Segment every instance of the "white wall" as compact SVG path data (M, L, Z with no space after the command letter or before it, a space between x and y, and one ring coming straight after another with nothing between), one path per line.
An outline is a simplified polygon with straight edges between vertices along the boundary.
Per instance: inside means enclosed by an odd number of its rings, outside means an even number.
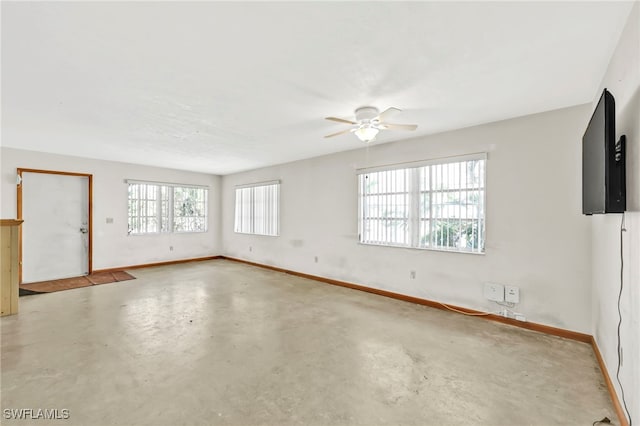
M624 251L624 288L621 301L622 323L621 330L623 361L620 378L625 390L626 401L635 423L640 422L640 4L636 2L598 92L594 95L593 110L604 87L612 92L616 101L616 137L627 135L627 194L626 231L623 235ZM615 377L617 366L617 336L618 316L617 305L620 286L620 236L621 214L593 216L590 220L593 244L592 264L593 294L593 322L592 331L620 397L620 389Z
M2 199L1 218L15 218L17 206L16 193L16 168L27 168L63 171L93 174L93 269L100 269L214 255L220 255L220 177L206 174L66 156L14 149L2 147L0 152ZM142 236L127 236L127 186L123 179L133 179L203 185L209 185L209 217L208 232L189 234L165 234ZM114 223L106 224L106 218L114 218ZM174 250L169 252L169 246L173 246Z
M482 286L487 280L521 287L521 302L517 309L531 321L583 332L590 332L590 236L587 218L581 215L581 138L591 106L579 106L406 141L371 146L368 153L362 149L236 174L224 176L222 193L223 249L226 255L312 274L476 309L498 311L498 306L483 299ZM487 224L486 255L479 255L360 245L357 240L357 197L356 168L471 153L488 151L487 176ZM281 178L281 237L241 235L233 232L235 185ZM411 269L417 272L416 280L409 279ZM299 143L322 143L321 139Z

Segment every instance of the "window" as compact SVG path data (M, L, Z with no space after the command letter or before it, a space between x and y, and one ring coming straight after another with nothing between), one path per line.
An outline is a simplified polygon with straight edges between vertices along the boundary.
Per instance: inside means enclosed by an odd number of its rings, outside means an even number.
M360 184L361 190L360 194L361 224L360 241L365 243L389 245L410 246L411 242L409 225L410 221L410 183L411 169L398 169L369 173L360 175Z
M359 238L361 243L370 244L479 253L484 252L485 230L485 214L484 207L486 154L474 155L422 162L395 168L362 170L359 175Z
M207 232L207 205L208 189L204 187L179 185L173 184L128 181L128 234L145 234L175 232Z
M279 199L280 185L279 181L275 181L251 185L247 185L236 187L235 194L235 233L241 233L274 236L279 236Z

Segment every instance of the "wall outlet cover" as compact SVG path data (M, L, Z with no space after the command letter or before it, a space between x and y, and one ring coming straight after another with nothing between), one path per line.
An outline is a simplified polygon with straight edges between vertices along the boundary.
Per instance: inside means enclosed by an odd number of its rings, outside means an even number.
M519 288L514 286L506 286L505 289L505 300L506 302L515 303L519 303L520 300L519 295Z
M484 291L483 293L485 298L492 301L501 302L505 300L504 295L505 297L505 289L503 285L494 283L484 283Z

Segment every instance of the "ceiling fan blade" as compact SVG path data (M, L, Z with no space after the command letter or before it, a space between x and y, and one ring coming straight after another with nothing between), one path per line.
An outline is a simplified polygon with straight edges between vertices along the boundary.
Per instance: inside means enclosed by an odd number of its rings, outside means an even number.
M401 109L394 107L390 107L378 115L377 119L382 122L388 116L392 115L397 112L399 112L402 110Z
M326 120L328 120L342 123L353 124L357 124L356 122L348 120L335 117L325 117Z
M328 138L341 135L342 134L348 133L352 131L352 129L347 129L345 130L331 134L324 136L324 138Z
M380 123L380 128L386 129L389 130L405 130L412 131L416 130L418 126L414 124L398 124L384 123Z

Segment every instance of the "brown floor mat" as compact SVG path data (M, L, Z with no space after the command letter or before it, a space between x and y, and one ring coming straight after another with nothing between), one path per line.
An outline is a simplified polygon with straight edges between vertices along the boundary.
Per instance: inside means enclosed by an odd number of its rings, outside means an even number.
M85 276L54 280L25 284L20 285L20 290L26 290L29 292L21 292L25 295L29 294L54 292L58 291L110 283L135 279L135 277L124 271L115 271L113 272L104 272L96 273Z

